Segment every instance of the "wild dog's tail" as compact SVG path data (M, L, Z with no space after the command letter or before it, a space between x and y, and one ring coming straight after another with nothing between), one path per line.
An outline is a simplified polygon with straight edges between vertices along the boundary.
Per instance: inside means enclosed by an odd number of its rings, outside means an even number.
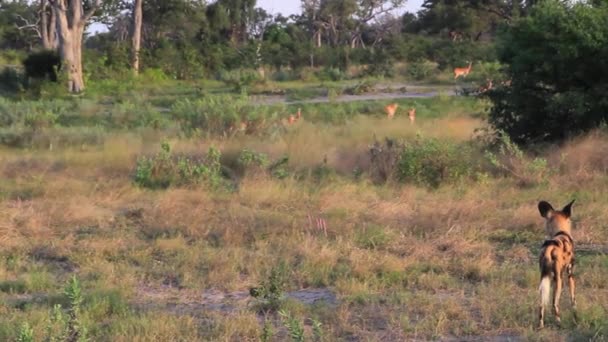
M557 242L553 240L547 240L543 245L543 249L541 253L540 262L541 280L539 288L540 293L541 297L541 303L542 307L546 307L550 301L551 279L553 273L554 261L553 249L557 246Z
M545 307L549 304L550 300L551 280L550 275L546 275L542 277L539 288L541 299L541 307Z

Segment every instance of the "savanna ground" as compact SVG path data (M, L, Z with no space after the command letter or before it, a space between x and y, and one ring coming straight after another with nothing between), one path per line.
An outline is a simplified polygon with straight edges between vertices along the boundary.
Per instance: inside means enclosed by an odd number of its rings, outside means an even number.
M606 192L608 188L608 135L601 130L558 146L543 146L525 154L505 141L500 149L487 146L481 132L488 103L477 98L440 96L426 99L401 99L395 120L388 121L382 109L389 101L259 106L223 90L217 85L192 86L164 81L155 86L126 83L98 87L105 96L18 102L1 101L3 123L0 156L0 341L61 336L63 323L92 341L278 341L291 340L356 341L451 340L598 340L608 339L608 277ZM577 201L574 206L578 308L576 321L565 295L562 301L563 328L558 328L549 313L547 329L536 331L539 274L536 258L545 235L536 204L543 198L560 207L574 197ZM322 91L294 87L283 91L294 100L322 95ZM300 105L304 119L288 127L282 121ZM417 107L416 125L408 123L406 108ZM248 127L241 132L229 127L248 120Z

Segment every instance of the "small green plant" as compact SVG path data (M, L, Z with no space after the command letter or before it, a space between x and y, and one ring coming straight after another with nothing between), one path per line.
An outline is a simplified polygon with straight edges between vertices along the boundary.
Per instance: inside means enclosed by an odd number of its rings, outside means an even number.
M247 149L243 149L239 155L237 161L238 167L242 170L244 174L249 174L264 173L266 168L269 164L269 160L267 155L263 153L256 152L252 150Z
M275 311L279 309L283 300L283 294L286 281L286 271L287 269L285 263L281 262L278 266L273 267L270 271L269 277L258 286L250 289L250 295L258 300L263 311Z
M322 323L319 321L315 319L311 319L312 323L313 336L313 340L316 342L320 342L324 340L324 334L322 328Z
M245 168L254 166L261 167L265 167L268 163L268 159L267 155L247 149L243 149L239 155L238 159L238 163Z
M67 296L69 302L67 328L67 336L66 341L73 342L87 341L87 331L85 326L83 325L81 317L81 307L83 299L82 294L82 289L79 281L74 275L69 281L63 293Z
M19 328L16 340L18 342L33 342L34 340L34 332L27 322L25 322Z
M285 327L288 331L290 337L293 342L305 342L305 332L303 326L299 320L291 316L287 311L282 310L278 312L282 319Z
M270 342L274 334L273 327L271 321L266 317L264 321L264 325L262 329L262 332L260 336L260 341L263 342Z
M288 167L289 157L287 156L283 156L276 161L271 165L269 167L269 172L270 170L272 176L279 179L284 179L288 177L289 176L289 172Z
M65 316L63 312L60 304L56 304L53 308L50 314L50 318L49 322L47 326L47 336L45 341L52 342L61 342L66 340L67 324Z

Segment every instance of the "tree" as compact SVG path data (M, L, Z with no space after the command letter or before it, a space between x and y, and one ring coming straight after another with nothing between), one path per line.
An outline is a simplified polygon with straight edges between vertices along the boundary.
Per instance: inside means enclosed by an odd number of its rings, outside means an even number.
M58 40L56 26L57 28L55 12L49 6L49 0L40 0L40 7L39 11L40 23L40 29L39 33L44 50L56 50L58 47Z
M504 86L487 93L494 104L490 114L490 122L495 128L506 131L516 143L530 143L542 141L558 141L586 131L608 121L608 99L604 96L608 90L608 3L601 4L596 7L585 3L568 4L557 0L546 0L530 8L528 17L517 19L498 36L498 59L507 66L506 73L512 81L510 86Z
M62 67L66 72L68 79L68 91L74 93L78 93L84 90L84 84L82 64L82 44L85 25L101 5L102 0L95 0L85 9L85 0L48 0L55 14L57 22L57 32L59 39L59 50L62 61Z
M139 56L141 45L141 36L143 20L143 0L134 0L134 5L132 17L132 40L131 63L132 63L131 67L135 74L139 74L139 70L140 60Z
M499 24L511 21L513 17L517 17L521 10L522 5L519 0L425 0L422 6L422 10L418 14L419 18L417 27L419 31L435 34L441 34L446 36L453 40L458 40L464 37L469 39L478 40L485 33L489 33L494 34Z
M5 2L0 1L0 48L19 49L32 49L39 41L39 21L36 12L36 8L24 0Z

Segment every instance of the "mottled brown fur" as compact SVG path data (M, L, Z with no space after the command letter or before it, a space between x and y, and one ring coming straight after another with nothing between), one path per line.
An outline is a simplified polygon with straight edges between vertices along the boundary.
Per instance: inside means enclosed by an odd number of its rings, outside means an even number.
M539 262L541 277L541 284L539 288L541 295L541 300L539 314L539 327L544 327L544 310L549 298L549 292L552 283L554 286L553 307L557 322L560 323L560 317L559 304L563 280L563 275L567 273L570 296L573 307L575 307L575 283L573 274L574 258L574 244L571 233L572 224L570 219L571 213L571 207L574 201L565 206L561 211L557 211L547 202L541 201L538 206L539 211L541 215L546 221L546 234L552 238L544 242L540 255Z

